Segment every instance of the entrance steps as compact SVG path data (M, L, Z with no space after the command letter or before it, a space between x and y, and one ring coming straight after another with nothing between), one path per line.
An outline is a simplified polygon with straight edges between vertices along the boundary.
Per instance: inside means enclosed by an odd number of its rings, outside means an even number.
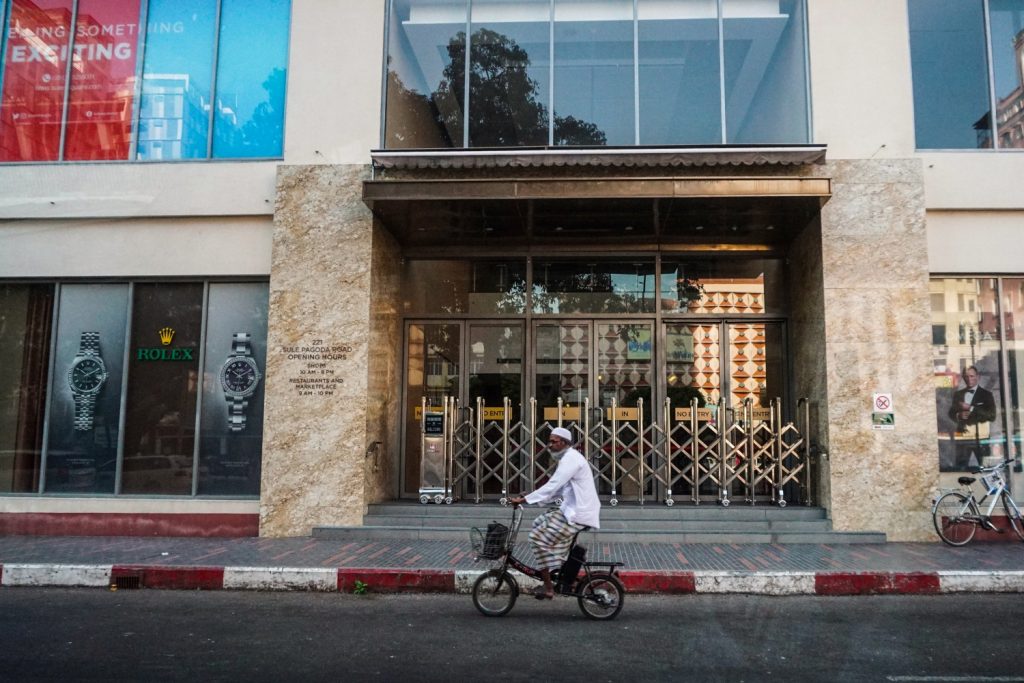
M604 542L693 543L806 543L817 544L886 543L886 535L881 532L835 532L823 508L796 506L782 508L765 504L753 506L734 501L730 507L722 507L714 503L697 505L678 503L671 508L659 503L646 504L622 503L615 507L604 504L601 511L601 529L587 534L593 540ZM512 510L493 502L440 505L397 501L370 505L361 526L320 526L313 529L313 537L363 541L396 539L467 541L469 527L484 527L492 521L509 522ZM531 521L547 509L528 505L519 539L524 540Z

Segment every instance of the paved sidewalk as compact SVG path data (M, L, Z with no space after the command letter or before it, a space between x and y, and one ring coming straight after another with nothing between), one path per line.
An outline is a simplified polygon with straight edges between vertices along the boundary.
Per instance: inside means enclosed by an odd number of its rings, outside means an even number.
M0 585L74 585L111 586L120 577L138 581L140 587L349 590L360 580L372 591L464 591L490 563L475 563L468 541L346 541L305 538L274 539L246 538L240 539L0 536ZM849 594L966 591L1024 591L1024 543L976 543L955 549L936 542L834 545L626 543L586 542L591 561L623 561L622 576L628 588L636 592L720 592ZM520 556L531 557L525 544L520 544Z

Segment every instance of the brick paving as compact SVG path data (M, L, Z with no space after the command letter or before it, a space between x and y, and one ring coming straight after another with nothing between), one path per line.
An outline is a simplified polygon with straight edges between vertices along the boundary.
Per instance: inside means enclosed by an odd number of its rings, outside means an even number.
M271 539L259 538L218 539L184 538L4 536L0 538L0 564L136 564L140 565L327 568L467 569L482 566L475 563L467 538L466 542L390 539L383 541L356 541L304 538ZM586 542L592 560L614 560L624 562L628 570L775 572L784 571L845 572L1024 571L1024 543L1010 542L991 543L977 542L958 549L938 543L832 544L711 544ZM519 543L518 554L525 559L531 557L525 543Z

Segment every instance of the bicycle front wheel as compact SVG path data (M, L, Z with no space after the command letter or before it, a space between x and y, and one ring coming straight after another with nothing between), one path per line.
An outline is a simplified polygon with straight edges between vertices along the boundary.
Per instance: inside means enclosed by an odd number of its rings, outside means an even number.
M977 530L977 521L981 516L973 499L960 492L955 491L943 494L936 503L933 512L933 522L936 530L942 541L952 546L963 546L972 540Z
M502 616L510 611L514 605L518 596L518 587L514 579L505 571L501 569L493 569L479 576L472 589L472 598L474 606L484 615L493 617Z
M1007 518L1009 524L1020 540L1024 541L1024 522L1022 522L1022 513L1007 491L1002 491L1002 498L1003 505Z
M581 610L586 617L596 620L610 620L615 618L621 610L624 602L625 590L620 581L614 576L610 574L593 574L589 579L585 578L581 580L578 597L578 603Z

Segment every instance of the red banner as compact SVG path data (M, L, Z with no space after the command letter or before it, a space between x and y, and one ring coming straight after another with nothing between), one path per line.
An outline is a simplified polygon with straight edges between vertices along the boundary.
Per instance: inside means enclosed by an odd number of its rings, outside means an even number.
M58 159L61 121L64 102L64 83L70 34L72 0L13 0L9 24L5 27L7 40L4 58L3 91L0 97L0 161L52 161Z
M73 0L13 0L7 34L2 97L0 101L0 161L58 161L68 55L72 57L70 98L65 125L64 160L123 160L128 158L131 140L139 31L140 0L79 0L72 48L70 28Z
M79 0L76 21L69 106L66 127L64 160L127 160L130 149L139 30L139 0Z

